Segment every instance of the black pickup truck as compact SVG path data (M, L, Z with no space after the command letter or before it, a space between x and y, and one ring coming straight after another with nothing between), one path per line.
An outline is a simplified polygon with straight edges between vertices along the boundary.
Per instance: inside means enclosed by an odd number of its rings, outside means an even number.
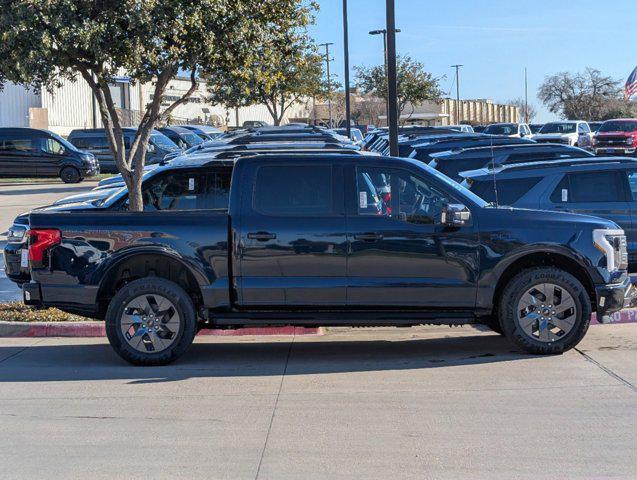
M233 168L228 209L172 210L149 212L37 212L30 214L28 252L32 280L22 286L26 304L53 307L105 320L108 337L117 354L134 364L166 364L183 354L201 326L229 327L263 325L349 325L360 326L486 323L527 352L545 354L558 353L574 347L587 331L593 310L602 321L625 305L630 288L624 232L612 222L584 215L495 207L438 172L412 159L351 155L268 155L240 158Z

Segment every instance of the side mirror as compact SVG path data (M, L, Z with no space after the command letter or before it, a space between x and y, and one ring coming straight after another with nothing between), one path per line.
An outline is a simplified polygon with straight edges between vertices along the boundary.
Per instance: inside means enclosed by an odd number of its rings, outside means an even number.
M441 215L441 223L446 226L458 227L468 225L471 219L471 214L468 208L462 204L448 204L443 207Z
M155 151L156 150L154 145L150 143L147 146L147 152L150 153L154 153Z

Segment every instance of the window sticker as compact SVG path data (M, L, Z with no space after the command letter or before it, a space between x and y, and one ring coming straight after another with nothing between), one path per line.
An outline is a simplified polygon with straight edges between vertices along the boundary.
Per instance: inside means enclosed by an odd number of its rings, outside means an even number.
M368 204L367 197L367 192L363 191L361 192L359 192L359 207L363 209L366 208L367 208Z
M568 200L568 189L562 189L561 192L561 198L562 202L567 202Z
M194 178L189 178L189 182L188 187L189 191L194 191L195 189L195 182Z

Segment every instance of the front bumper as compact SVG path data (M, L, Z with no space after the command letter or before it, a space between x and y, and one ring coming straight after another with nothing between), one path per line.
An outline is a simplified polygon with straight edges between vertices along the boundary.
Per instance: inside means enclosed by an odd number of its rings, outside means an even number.
M627 148L629 147L596 147L594 151L596 155L600 156L601 155L633 155L637 150L637 148L633 147Z
M597 318L600 323L609 323L613 321L611 315L619 310L633 306L637 300L637 289L631 283L630 277L626 277L623 283L602 285L595 285L597 308Z
M91 165L81 169L81 173L83 178L96 176L100 174L100 169L99 164L96 163L95 165Z

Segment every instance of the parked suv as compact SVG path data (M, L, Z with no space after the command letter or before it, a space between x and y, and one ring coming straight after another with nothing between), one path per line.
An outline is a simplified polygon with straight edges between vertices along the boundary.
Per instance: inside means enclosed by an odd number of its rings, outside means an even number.
M76 183L85 178L97 175L100 171L97 161L91 153L80 150L70 143L54 133L49 131L30 128L0 128L0 177L59 177L66 183Z
M587 122L583 121L560 121L546 123L532 138L538 142L547 143L557 143L585 148L589 149L592 148L592 133Z
M202 144L204 141L197 133L188 128L180 126L166 126L168 127L159 128L158 131L164 134L178 146L182 150L186 150L189 148Z
M509 165L494 170L485 169L462 173L471 190L486 201L518 208L527 208L571 212L597 216L611 220L624 229L627 237L630 268L637 268L637 224L633 221L637 216L637 159L610 157L593 157L586 160L578 159L541 162L531 164Z
M575 347L587 332L593 310L602 322L630 301L631 284L626 269L625 233L612 221L583 215L494 207L433 169L410 159L350 155L270 155L239 158L232 172L228 209L168 210L148 212L35 212L30 215L28 259L32 280L22 286L25 304L54 307L95 318L104 318L107 336L115 352L132 364L163 365L180 357L190 346L200 326L229 327L275 325L316 326L408 326L426 323L447 324L488 323L525 352L554 355ZM191 190L189 178L178 184L178 191ZM195 179L193 197L200 187Z
M526 137L532 134L530 127L524 123L496 123L488 126L485 129L482 133L486 134L497 135L503 135L513 137Z
M101 129L76 129L71 132L68 139L75 147L89 151L97 158L101 172L118 172L114 158L109 147L105 132L102 127ZM153 130L150 137L146 158L146 163L151 164L158 163L165 159L173 158L181 153L180 148L167 137L157 130ZM125 148L130 148L136 133L136 128L122 128L123 133Z
M456 181L462 181L460 173L469 170L478 169L487 166L498 166L507 164L524 163L552 159L587 157L593 157L592 153L576 147L570 147L565 145L537 144L528 144L496 146L492 147L488 146L460 149L462 150L447 151L431 154L432 160L428 165Z
M593 139L593 146L594 150L597 155L637 155L637 119L615 119L604 122L599 128Z

